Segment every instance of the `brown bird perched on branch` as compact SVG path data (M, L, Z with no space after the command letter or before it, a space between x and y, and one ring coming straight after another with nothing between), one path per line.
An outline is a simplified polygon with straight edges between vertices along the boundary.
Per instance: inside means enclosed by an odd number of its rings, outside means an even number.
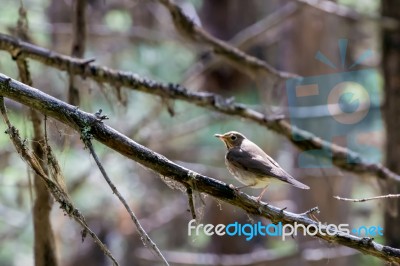
M213 135L224 142L227 148L227 152L225 158L225 162L229 172L240 182L245 185L236 189L239 189L247 187L260 188L264 188L256 201L260 201L268 186L272 182L278 181L290 184L301 189L309 189L308 186L296 180L289 174L274 160L259 147L248 139L241 133L235 131L231 131L222 135L218 134Z

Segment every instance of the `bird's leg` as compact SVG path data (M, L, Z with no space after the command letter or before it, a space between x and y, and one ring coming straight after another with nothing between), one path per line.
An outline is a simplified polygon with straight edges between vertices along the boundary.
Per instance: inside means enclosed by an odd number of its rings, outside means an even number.
M234 185L230 184L229 186L230 188L235 190L238 191L241 189L254 186L256 184L247 185L238 187L234 187Z
M252 184L250 185L246 185L238 187L235 188L238 190L245 188L254 186L256 184Z
M264 189L263 189L261 193L257 198L257 202L260 202L262 197L266 190L268 186L267 184Z

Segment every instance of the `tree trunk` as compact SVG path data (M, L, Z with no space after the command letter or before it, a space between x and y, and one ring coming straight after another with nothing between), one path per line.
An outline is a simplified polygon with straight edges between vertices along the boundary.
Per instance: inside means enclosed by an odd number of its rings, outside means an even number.
M34 175L34 186L36 194L36 197L33 209L33 213L34 235L35 241L34 245L35 263L36 266L57 266L58 262L56 256L56 246L50 218L53 201L51 195L41 177L37 175ZM40 115L35 110L31 110L31 117L34 128L33 147L36 156L41 159L43 169L47 168L43 162L45 160L45 156L43 148L43 144L44 138L42 130L42 121Z
M393 30L384 29L383 34L383 42L382 46L383 52L382 63L385 82L385 99L384 114L386 125L386 163L389 169L400 174L400 166L399 162L400 154L400 121L399 117L400 111L400 81L399 77L400 71L400 28ZM388 208L386 208L385 217L384 233L387 245L400 248L400 229L399 225L400 203L400 199L389 199L386 202ZM395 18L400 22L400 17L399 0L387 0L382 2L382 16ZM399 193L400 189L400 185L392 181L388 181L382 187L382 194Z

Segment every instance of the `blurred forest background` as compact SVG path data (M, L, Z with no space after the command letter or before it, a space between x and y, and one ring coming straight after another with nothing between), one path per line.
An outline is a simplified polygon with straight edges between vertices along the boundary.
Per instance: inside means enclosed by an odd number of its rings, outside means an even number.
M368 48L375 53L355 69L374 69L382 100L372 99L371 112L377 112L368 125L374 129L361 140L378 148L383 155L380 161L399 174L398 124L400 52L399 1L352 0L322 1L234 0L175 0L191 19L215 37L228 42L249 54L264 60L277 69L305 76L323 75L340 72L314 59L319 50L336 65L340 65L338 39L348 39L347 63L353 62ZM333 196L360 198L397 192L398 184L378 184L376 177L362 177L334 168L302 168L297 163L298 150L284 137L247 120L221 114L181 101L173 101L131 90L115 87L76 77L75 83L80 95L79 108L92 114L101 109L110 118L106 123L141 144L192 170L234 185L240 185L226 170L224 162L225 146L212 135L232 130L240 131L260 146L300 181L312 187L310 191L300 191L285 185L270 186L263 199L272 205L300 213L317 206L321 211L317 219L330 224L349 223L352 227L382 225L385 238L375 237L376 241L400 248L399 220L385 212L385 201L371 201L363 203L351 203L334 200ZM88 0L85 17L87 22L85 49L74 56L95 60L95 64L130 72L161 82L181 84L191 91L206 91L229 97L265 114L290 117L284 79L249 73L239 65L230 64L204 45L185 39L175 28L168 10L156 0ZM95 147L105 168L138 217L145 229L172 265L384 265L383 261L351 249L310 237L290 238L283 242L279 237L259 237L247 242L244 237L214 236L188 237L187 225L191 218L185 193L170 188L159 176L97 142ZM86 217L89 225L110 248L122 265L159 265L158 261L144 246L123 206L112 193L80 139L80 134L49 118L47 124L50 141L63 170L70 195L77 207ZM33 177L15 150L6 134L0 134L0 265L34 265L32 209L34 202ZM29 42L71 56L73 38L73 0L1 0L0 33L17 36L17 23L21 2L27 13ZM80 228L54 204L51 217L60 265L110 265L109 261L89 237L81 244ZM70 102L68 74L29 59L33 86L61 100ZM202 223L221 224L266 220L247 215L243 210L205 196L203 205L197 198ZM29 112L26 107L11 101L6 101L11 119L29 144L33 142ZM0 72L19 80L16 64L7 52L0 51ZM325 115L309 110L304 116L305 129L315 133ZM246 193L256 196L259 190L245 189ZM337 5L346 6L344 13ZM339 138L338 144L345 145Z

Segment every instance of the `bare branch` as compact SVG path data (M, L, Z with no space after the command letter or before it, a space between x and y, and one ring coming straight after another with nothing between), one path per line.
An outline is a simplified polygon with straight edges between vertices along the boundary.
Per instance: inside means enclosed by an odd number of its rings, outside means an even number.
M241 71L248 70L245 72L251 76L256 76L262 73L274 78L283 79L298 77L298 75L278 70L274 68L266 62L255 57L247 54L235 47L223 41L212 36L194 23L193 21L184 14L180 7L176 5L170 0L157 0L161 3L169 10L176 29L185 37L194 41L202 43L212 47L215 53L223 55L223 57L236 65Z
M160 258L164 265L169 265L168 263L155 243L151 239L143 228L136 216L133 212L124 198L117 189L109 177L99 159L95 151L91 141L91 137L89 132L82 132L81 138L93 157L101 173L113 192L118 198L122 203L129 214L136 227L139 234L144 245L154 252L156 256Z
M187 192L188 200L189 209L192 215L192 218L195 219L197 218L195 209L194 204L193 195L193 191L191 187L187 187L187 191L185 192Z
M254 41L253 40L261 36L265 39L265 33L270 30L277 27L285 24L284 22L288 21L292 17L298 13L299 9L299 5L295 2L291 1L286 4L275 11L271 14L242 30L235 35L229 42L231 44L243 50L244 49L249 48Z
M343 201L359 202L363 202L367 201L380 199L395 198L400 198L400 194L386 194L388 195L374 196L376 197L363 198L357 199L347 198L343 198L338 196L334 196L334 198Z
M194 190L202 193L206 193L216 198L238 207L251 214L262 216L274 222L280 222L284 224L302 224L306 227L310 225L318 228L315 236L326 241L350 247L359 251L382 259L389 262L400 263L400 250L380 244L369 238L360 238L340 231L333 234L327 226L310 219L304 215L289 212L264 203L259 203L253 198L242 192L238 192L222 182L187 169L169 160L165 157L137 143L110 127L98 121L94 115L80 110L40 91L0 74L0 95L7 97L27 106L34 108L80 132L88 132L95 139L112 149L154 171L160 175L170 178L186 187L189 186Z
M230 44L242 50L246 50L247 49L256 43L258 39L262 38L264 43L266 38L268 39L267 35L269 31L274 32L276 28L283 28L286 22L290 20L290 18L295 16L300 9L298 3L291 1L286 4L271 14L251 25L242 30L236 34L233 38L229 40L229 44ZM207 71L219 65L223 61L223 57L213 57L211 61L207 56L207 60L200 59L198 63L197 63L188 70L189 76L184 83L197 78L202 75Z

